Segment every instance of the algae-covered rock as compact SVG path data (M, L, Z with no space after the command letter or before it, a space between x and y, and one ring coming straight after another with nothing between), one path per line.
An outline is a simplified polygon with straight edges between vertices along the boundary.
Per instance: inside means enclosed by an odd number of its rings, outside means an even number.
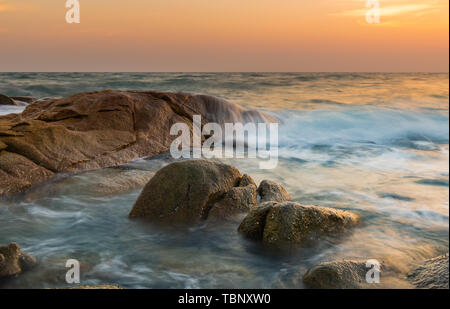
M304 245L323 236L341 234L357 224L359 220L358 216L350 212L329 208L317 206L306 206L293 202L286 202L282 203L272 202L266 202L250 212L243 221L239 227L238 231L246 237L253 240L257 240L269 245L279 246Z
M32 257L28 254L21 251L19 245L15 243L12 243L7 246L0 246L0 279L14 276L20 274L24 271L29 270L34 267L37 263L36 259Z
M384 267L383 263L378 264L369 260L341 260L339 261L332 261L321 263L309 269L303 277L303 281L307 287L315 289L355 289L376 287L375 283L371 282L374 271L379 272L380 277Z
M248 213L252 209L257 206L257 188L255 183L249 175L245 174L240 181L238 186L232 188L226 193L222 199L215 203L209 212L207 220L211 222L222 221L231 218L240 213Z
M425 289L449 289L449 254L447 254L425 261L425 263L408 274L408 281L418 288Z
M156 223L169 224L191 224L198 223L207 219L210 211L216 202L222 199L228 191L239 185L242 175L237 169L229 165L213 161L203 160L189 160L187 161L175 162L159 170L143 189L130 214L130 218L142 218Z
M281 202L289 201L290 197L287 191L280 185L272 181L268 180L263 180L260 184L259 188L258 189L258 194L260 195L261 199L261 203L270 201Z

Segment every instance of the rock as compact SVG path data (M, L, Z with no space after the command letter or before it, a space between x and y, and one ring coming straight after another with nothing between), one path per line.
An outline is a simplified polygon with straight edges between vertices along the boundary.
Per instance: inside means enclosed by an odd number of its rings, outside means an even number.
M290 197L286 190L280 185L272 181L268 180L263 180L260 184L259 188L258 189L258 194L259 194L261 198L260 202L262 203L271 201L280 202L290 201Z
M273 202L266 202L250 212L245 218L237 230L248 239L261 241L265 244L278 247L289 247L293 245L306 245L313 240L329 235L338 235L343 233L358 223L359 219L356 215L350 212L330 208L315 206L306 206L293 202L285 202L281 203Z
M53 176L54 173L43 167L38 165L25 157L18 154L2 150L2 144L0 141L0 196L5 195L10 195L21 192Z
M0 94L0 105L18 105L14 100L9 97L2 94Z
M71 289L91 289L112 290L122 290L123 288L117 285L101 284L97 285L81 285L73 287L68 288Z
M37 98L29 96L14 96L10 98L17 101L19 101L24 102L29 104L39 99L37 99Z
M238 214L247 213L252 209L257 206L257 188L255 183L249 175L245 174L240 181L239 185L230 189L221 200L214 204L208 215L208 222L216 222L230 219Z
M229 102L209 96L180 93L164 93L149 91L106 91L82 93L66 98L34 101L20 114L0 115L0 154L8 150L21 164L17 167L17 173L9 176L7 181L0 181L0 196L24 191L32 185L50 178L56 173L65 173L120 165L140 157L152 157L168 151L172 142L177 136L170 135L170 129L174 123L185 123L192 129L192 115L201 115L203 122L217 122L221 124L231 121L246 121L259 122L277 121L270 117L259 112L245 110ZM25 174L34 181L22 181L20 173ZM0 159L0 173L7 174L6 170Z
M428 260L421 266L409 273L407 278L409 282L418 288L425 289L449 289L449 254L447 254Z
M199 223L207 219L210 211L215 204L222 199L234 187L238 186L242 177L241 173L234 167L214 161L202 160L188 160L173 163L159 170L144 188L141 194L137 200L130 214L130 218L143 218L155 223L168 224L192 224Z
M20 252L20 248L16 243L12 243L9 245L0 247L0 258L3 262L0 265L0 278L8 277L16 275L21 273L21 269L19 263Z
M307 287L315 289L356 289L376 287L376 285L366 282L366 274L375 266L371 265L367 268L366 264L367 260L342 260L340 261L333 261L321 263L308 270L303 277L303 282ZM384 270L384 265L381 263L379 267L380 273Z
M21 252L20 246L15 243L12 243L7 246L0 247L0 279L14 276L19 274L34 267L37 263L36 259L30 256L29 254Z
M19 264L22 271L27 271L33 269L37 264L38 263L36 258L33 257L27 253L22 252L19 257Z

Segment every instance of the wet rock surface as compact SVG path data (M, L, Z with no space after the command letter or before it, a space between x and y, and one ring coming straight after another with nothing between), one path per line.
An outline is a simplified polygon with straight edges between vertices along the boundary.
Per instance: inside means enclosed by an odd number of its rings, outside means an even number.
M351 289L372 288L376 287L373 283L369 283L366 279L368 272L372 269L373 265L366 266L367 260L341 260L339 261L332 261L321 263L308 270L303 277L303 282L307 287L315 289ZM380 276L385 267L383 264L379 264Z
M207 218L208 222L214 222L221 221L233 218L236 215L242 213L248 213L252 209L257 208L257 188L255 183L249 175L245 174L240 180L238 186L232 188L225 194L221 200L214 204L208 214Z
M20 247L17 243L12 243L6 246L0 246L0 280L18 275L23 272L31 269L37 265L37 260L28 254L21 251Z
M415 269L409 273L407 278L415 287L423 289L449 289L449 254L447 254L428 260L421 266Z
M141 218L158 224L195 224L207 220L212 210L212 214L216 219L225 216L229 216L250 208L256 201L256 186L250 181L248 176L243 177L237 169L229 165L214 161L202 160L190 160L173 163L159 170L144 188L130 213L130 218ZM240 182L247 186L240 187Z
M252 240L261 241L265 244L280 247L300 246L305 245L317 239L330 235L340 235L357 225L359 221L359 217L351 212L317 206L306 206L293 202L276 203L278 202L266 202L250 212L245 218L237 230L245 237Z
M290 197L287 191L280 185L272 181L268 180L263 180L258 188L258 194L260 195L261 199L261 203L270 201L281 202L289 201Z

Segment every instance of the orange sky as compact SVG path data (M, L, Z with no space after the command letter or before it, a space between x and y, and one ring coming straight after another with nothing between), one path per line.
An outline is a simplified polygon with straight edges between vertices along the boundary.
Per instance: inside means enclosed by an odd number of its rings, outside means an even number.
M81 5L81 24L69 24L65 23L65 0L0 0L0 71L386 71L433 71L448 72L449 62L449 31L448 0L380 0L381 10L381 24L369 24L365 21L366 1L358 0L115 0L79 0Z

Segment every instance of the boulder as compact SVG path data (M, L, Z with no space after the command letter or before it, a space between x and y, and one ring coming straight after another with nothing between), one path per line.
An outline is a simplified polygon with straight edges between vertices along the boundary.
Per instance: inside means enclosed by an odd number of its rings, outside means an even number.
M375 287L377 286L372 283L367 283L366 276L371 269L374 269L374 264L366 265L367 260L342 260L340 261L331 261L318 264L307 271L303 277L303 282L307 287L315 289L357 289ZM380 275L384 268L384 265L380 262L379 267Z
M19 264L21 268L22 271L27 271L32 269L38 264L37 259L27 253L23 252L22 251L19 257Z
M18 105L13 99L9 97L2 94L0 94L0 105Z
M0 279L14 276L20 274L24 271L29 270L34 267L37 263L36 259L30 256L29 254L21 252L20 246L15 243L12 243L7 246L0 246Z
M207 219L211 210L217 202L223 199L226 195L233 187L237 187L241 181L242 175L236 168L219 162L206 160L187 160L173 163L159 170L144 188L141 194L137 200L130 214L130 218L142 218L155 223L166 224L192 224L199 223Z
M259 188L258 189L258 195L259 193L261 199L260 202L262 203L272 201L278 202L282 202L289 201L290 197L286 190L280 185L272 181L268 180L263 180L260 184Z
M415 287L423 289L449 289L449 254L447 254L428 260L421 266L415 269L409 273L407 278L409 282L413 284Z
M232 121L248 122L277 121L271 117L256 111L249 111L227 101L209 96L181 93L165 93L150 91L106 91L83 93L60 99L38 100L27 106L22 113L0 116L0 156L5 151L9 152L8 157L20 162L15 173L8 176L8 181L0 181L0 196L21 192L33 185L48 179L61 172L65 173L120 165L140 157L152 157L169 151L171 143L177 136L170 135L170 129L174 123L186 123L191 129L193 115L201 115L203 124L207 122L217 122L221 124ZM7 175L8 164L4 165L5 160L0 160L0 174ZM22 181L20 174L26 174L30 180Z
M209 212L208 217L208 222L216 222L234 218L237 214L246 213L257 206L257 188L255 183L249 175L245 174L241 179L237 187L233 187L226 193L222 199L215 203Z
M266 202L250 212L239 226L238 231L245 237L252 240L261 241L265 244L278 247L289 247L293 245L299 246L306 245L312 241L328 235L338 235L344 233L350 228L356 226L359 220L358 216L350 212L329 208L317 206L306 206L293 202Z

